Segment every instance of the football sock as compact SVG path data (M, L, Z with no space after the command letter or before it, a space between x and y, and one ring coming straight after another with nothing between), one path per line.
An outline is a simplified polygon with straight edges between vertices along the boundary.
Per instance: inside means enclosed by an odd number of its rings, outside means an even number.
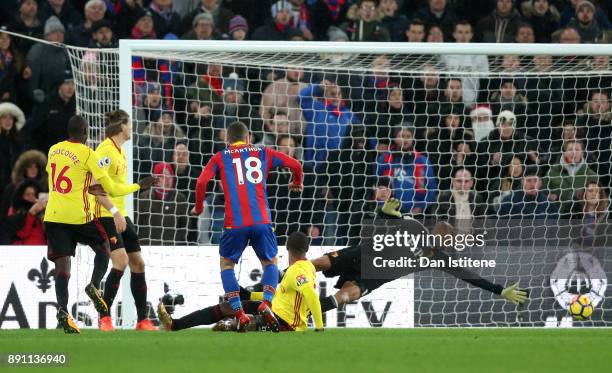
M209 307L193 312L181 318L173 320L172 326L172 330L176 331L193 327L200 325L209 325L217 322L221 320L224 316L219 305Z
M110 308L111 308L119 288L120 282L124 272L114 268L112 268L105 282L105 287L103 297L109 309L109 313L100 316L110 316Z
M264 302L271 304L278 282L279 273L278 268L276 264L269 264L264 267L263 270L262 280L264 296L263 297Z
M320 299L321 307L321 311L324 313L330 310L335 309L338 307L337 301L334 295L330 295L330 296Z
M226 297L232 309L236 312L242 309L242 305L240 299L240 288L233 269L226 269L221 272L221 278Z
M147 285L145 279L145 273L137 273L131 272L131 291L134 299L137 312L138 322L144 320L147 316Z
M67 309L69 295L68 292L68 283L71 276L65 272L58 272L56 275L55 286L56 296L59 309L68 312L68 307Z
M100 288L100 283L106 272L108 268L109 258L107 252L103 251L96 251L94 262L94 266L91 279L91 283L98 289Z

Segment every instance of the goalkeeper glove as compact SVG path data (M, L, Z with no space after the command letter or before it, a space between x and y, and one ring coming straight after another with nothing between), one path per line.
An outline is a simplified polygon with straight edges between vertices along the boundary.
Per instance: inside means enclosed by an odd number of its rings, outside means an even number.
M394 198L390 198L383 204L382 208L382 212L387 215L396 217L401 218L402 216L401 212L399 210L401 205L400 201Z
M527 292L518 288L519 283L515 283L515 284L503 289L501 293L501 297L515 304L521 304L525 302L527 298Z

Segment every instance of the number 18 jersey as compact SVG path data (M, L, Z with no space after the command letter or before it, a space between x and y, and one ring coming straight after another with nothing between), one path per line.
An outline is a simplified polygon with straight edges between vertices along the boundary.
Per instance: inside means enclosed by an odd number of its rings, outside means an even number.
M218 173L223 187L225 202L225 216L224 227L229 228L235 228L260 224L271 224L271 217L267 199L266 180L270 169L282 166L290 168L294 175L293 184L302 184L302 171L300 163L296 160L284 154L266 147L258 147L241 143L231 145L227 148L216 153L206 166L198 182L204 185Z
M106 176L105 165L93 150L86 145L77 142L63 141L52 146L49 151L46 170L48 174L49 190L49 199L43 221L68 224L85 224L93 219L92 208L88 196L88 188L92 180L92 176L97 179Z

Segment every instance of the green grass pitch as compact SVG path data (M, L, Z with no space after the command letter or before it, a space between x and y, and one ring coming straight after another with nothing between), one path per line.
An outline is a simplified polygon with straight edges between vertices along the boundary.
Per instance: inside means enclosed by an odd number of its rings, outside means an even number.
M598 372L609 371L612 343L612 329L505 329L329 329L322 333L246 333L218 333L203 329L175 333L122 331L106 334L93 330L84 330L81 335L67 335L55 330L0 330L0 353L64 352L69 354L69 367L38 367L36 371L79 372L127 372L136 373L165 372L311 372L454 372ZM35 370L22 367L13 369L0 363L0 370L20 372Z

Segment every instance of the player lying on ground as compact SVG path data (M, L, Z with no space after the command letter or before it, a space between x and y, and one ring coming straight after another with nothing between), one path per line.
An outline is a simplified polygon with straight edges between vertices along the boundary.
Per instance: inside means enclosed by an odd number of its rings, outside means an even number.
M103 227L108 237L110 246L112 266L111 270L105 281L104 298L107 308L104 312L100 312L99 327L101 331L110 331L114 330L110 311L119 287L121 279L126 268L129 263L131 276L130 285L137 312L138 321L136 325L136 330L155 330L159 329L147 318L147 285L145 279L145 267L138 236L135 226L127 215L125 197L108 198L102 190L92 191L91 204L95 206L95 216ZM117 110L106 114L106 139L97 147L96 152L98 156L102 161L110 178L117 184L126 185L128 180L127 165L126 159L121 146L131 137L132 129L131 122L128 114L122 110ZM154 177L150 176L140 181L141 190L148 189L158 180Z
M99 286L108 266L109 243L103 229L97 221L93 219L88 193L88 188L94 177L111 196L120 196L135 192L141 188L138 184L126 185L115 184L108 175L103 164L95 152L86 145L88 137L88 124L82 116L73 116L68 123L68 140L57 143L50 148L48 155L47 171L49 176L49 200L44 220L45 229L48 245L48 258L55 263L55 288L58 307L57 320L66 333L80 333L68 311L68 286L71 270L71 256L74 256L77 242L89 245L95 252L94 266L90 284L87 285L85 290L98 312L107 312L108 308L98 291Z
M393 281L395 279L362 279L361 274L361 247L358 245L328 253L311 261L318 272L322 271L325 276L329 278L340 276L335 287L339 289L337 293L321 299L322 311L326 312L358 299L370 293L386 283ZM498 295L507 300L516 304L524 303L527 298L527 292L518 288L518 283L505 288L481 277L477 274L467 269L459 267L455 268L442 267L437 269L447 273L470 284ZM399 210L401 203L394 198L388 200L378 212L378 216L387 219L408 219L413 223L420 226L414 231L422 231L427 232L426 228L418 221L408 216L403 216ZM448 263L449 255L435 248L424 248L423 255L433 259L441 259ZM432 229L433 233L443 236L447 234L454 234L454 228L446 222L439 222ZM241 287L241 299L260 300L261 292L251 292ZM426 269L417 267L412 269L412 274Z
M250 138L247 127L241 122L234 122L227 127L227 138L230 145L225 149L216 153L199 176L196 187L196 204L191 214L198 215L202 213L207 184L216 174L220 176L225 198L225 212L224 229L220 239L219 253L221 257L220 264L222 284L227 298L241 329L245 329L250 321L243 310L240 298L240 288L234 272L234 266L239 260L244 250L250 243L262 264L263 301L260 305L259 314L271 315L270 307L278 281L277 254L277 240L271 224L271 216L266 195L266 179L271 168L288 167L294 176L289 190L298 192L302 190L303 168L298 161L284 154L266 147L256 147L249 144Z
M278 329L271 329L275 331L303 331L307 329L308 316L312 314L317 331L323 331L323 325L321 307L316 290L316 271L311 262L306 259L306 254L309 248L309 238L300 232L293 232L288 238L286 247L289 255L289 266L272 300L272 315L277 321ZM169 331L176 331L201 325L209 325L214 324L223 319L234 315L234 311L228 301L197 311L178 319L172 319L161 302L158 307L158 316L165 329ZM262 301L244 301L244 310L248 313L256 314ZM250 322L249 330L254 330L261 326L262 322ZM238 330L240 326L237 319L233 330Z

